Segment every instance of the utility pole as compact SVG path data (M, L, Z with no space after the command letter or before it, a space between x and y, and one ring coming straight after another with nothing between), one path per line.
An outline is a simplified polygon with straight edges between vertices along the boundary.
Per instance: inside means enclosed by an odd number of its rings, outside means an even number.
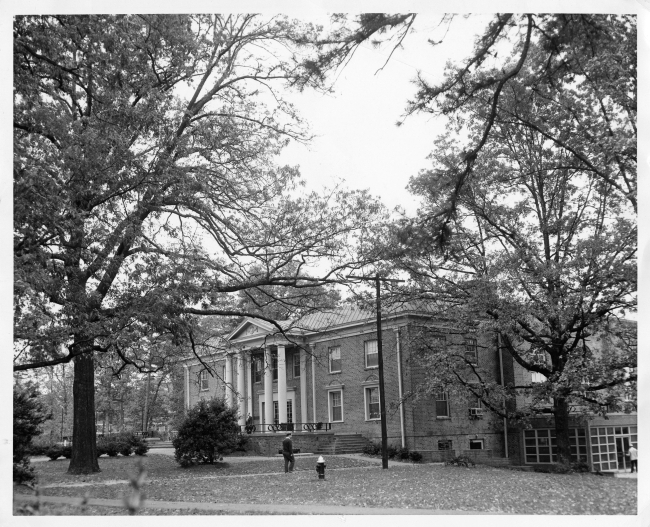
M373 277L368 277L348 275L349 278L354 278L362 280L372 280L375 282L376 294L376 310L377 332L378 364L380 401L381 433L382 437L382 468L387 470L388 466L387 433L386 413L385 402L384 375L383 363L382 340L381 313L381 303L380 280L397 283L398 282L404 282L404 280L382 278L378 273Z

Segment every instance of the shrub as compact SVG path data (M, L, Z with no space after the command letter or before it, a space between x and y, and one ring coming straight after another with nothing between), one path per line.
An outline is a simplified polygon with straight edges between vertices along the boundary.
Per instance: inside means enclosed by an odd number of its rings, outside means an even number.
M406 447L400 447L397 451L397 453L398 457L402 460L408 460L410 452L408 448Z
M29 483L35 480L36 476L34 472L34 467L30 465L29 460L25 458L16 463L13 463L13 481L17 484L24 484Z
M472 467L476 466L475 465L474 461L470 458L466 456L461 455L453 458L446 462L446 465L455 466Z
M368 455L377 455L382 453L382 447L381 443L367 443L364 448L363 452Z
M126 443L120 443L120 446L119 453L124 456L128 456L132 454L134 450L134 448L131 444L124 442Z
M409 459L414 462L420 462L422 459L422 454L416 451L411 451L409 454Z
M175 459L181 466L186 467L194 464L213 463L221 458L223 454L236 448L240 429L237 423L237 413L236 409L228 407L224 399L215 398L208 401L202 400L193 408L189 411L187 417L178 429L178 434L173 443L175 450Z
M387 450L388 457L389 459L393 459L397 454L399 449L396 446L392 445L388 445Z
M29 464L29 457L32 440L41 433L40 425L51 417L42 403L38 400L39 392L33 385L24 386L14 385L13 392L13 462L14 468L13 473L14 481L19 484L25 483L35 480L35 475Z
M139 456L147 455L146 454L150 448L144 440L140 440L140 444L139 442L134 448L134 453Z
M96 445L98 456L102 454L106 454L111 457L115 457L120 449L120 445L118 441L112 436L105 436L97 439Z
M61 449L62 456L67 459L70 459L72 456L72 445L68 445L60 447Z
M244 453L247 449L249 444L249 440L248 436L246 436L240 433L237 438L237 443L235 449L237 451L244 451Z
M45 455L53 461L59 458L59 457L63 457L63 447L56 445L54 445L50 447L45 451Z

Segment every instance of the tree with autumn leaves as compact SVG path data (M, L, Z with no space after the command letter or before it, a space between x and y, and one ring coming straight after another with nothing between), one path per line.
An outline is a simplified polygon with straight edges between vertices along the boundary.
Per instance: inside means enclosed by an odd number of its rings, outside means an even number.
M94 376L96 354L108 354L146 374L152 368L150 342L157 341L181 350L201 315L235 316L252 315L239 307L237 293L266 286L292 288L305 292L334 283L358 261L353 242L381 210L364 192L303 193L297 168L275 164L275 157L290 140L306 140L309 133L292 106L282 96L282 89L321 89L322 81L311 65L315 27L284 18L245 15L20 16L14 22L14 169L15 371L74 362L73 451L69 473L96 472Z
M569 463L569 415L629 411L636 408L636 327L619 319L636 310L637 273L636 170L636 21L634 16L602 15L524 15L498 14L477 40L473 55L459 65L449 65L442 82L432 85L420 75L417 92L405 113L425 112L448 120L448 131L436 140L430 167L411 179L410 191L424 200L415 218L405 218L393 227L386 254L410 279L410 285L397 293L409 299L419 298L439 308L438 314L461 333L479 329L493 335L499 351L535 376L535 383L501 385L499 377L481 368L461 347L443 345L425 330L415 342L428 377L421 390L429 394L445 389L483 399L484 405L498 415L525 420L538 415L553 415L556 429L558 461ZM514 412L503 402L525 395Z

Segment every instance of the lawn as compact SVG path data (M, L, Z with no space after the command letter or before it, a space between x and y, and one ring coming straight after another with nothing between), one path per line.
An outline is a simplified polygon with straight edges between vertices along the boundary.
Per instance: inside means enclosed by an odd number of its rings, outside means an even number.
M590 474L561 475L514 471L483 466L468 468L421 464L406 464L383 470L375 462L332 456L327 457L326 481L318 481L315 469L316 457L297 457L295 474L284 475L282 459L225 463L181 469L170 456L150 454L142 458L147 471L144 491L148 500L230 503L319 504L377 507L442 509L527 514L635 514L637 498L636 480L600 477ZM102 473L86 476L73 476L66 474L68 460L35 463L43 495L107 498L121 498L129 488L127 478L136 471L137 458L103 458L99 460ZM85 514L105 514L97 506ZM170 510L160 514L174 514Z

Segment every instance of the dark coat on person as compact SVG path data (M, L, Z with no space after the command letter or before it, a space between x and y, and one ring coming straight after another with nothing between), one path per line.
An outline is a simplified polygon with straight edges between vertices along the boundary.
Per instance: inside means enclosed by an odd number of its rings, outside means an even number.
M292 441L291 437L286 437L283 441L282 445L283 447L283 454L289 454L289 455L293 454L293 450Z

